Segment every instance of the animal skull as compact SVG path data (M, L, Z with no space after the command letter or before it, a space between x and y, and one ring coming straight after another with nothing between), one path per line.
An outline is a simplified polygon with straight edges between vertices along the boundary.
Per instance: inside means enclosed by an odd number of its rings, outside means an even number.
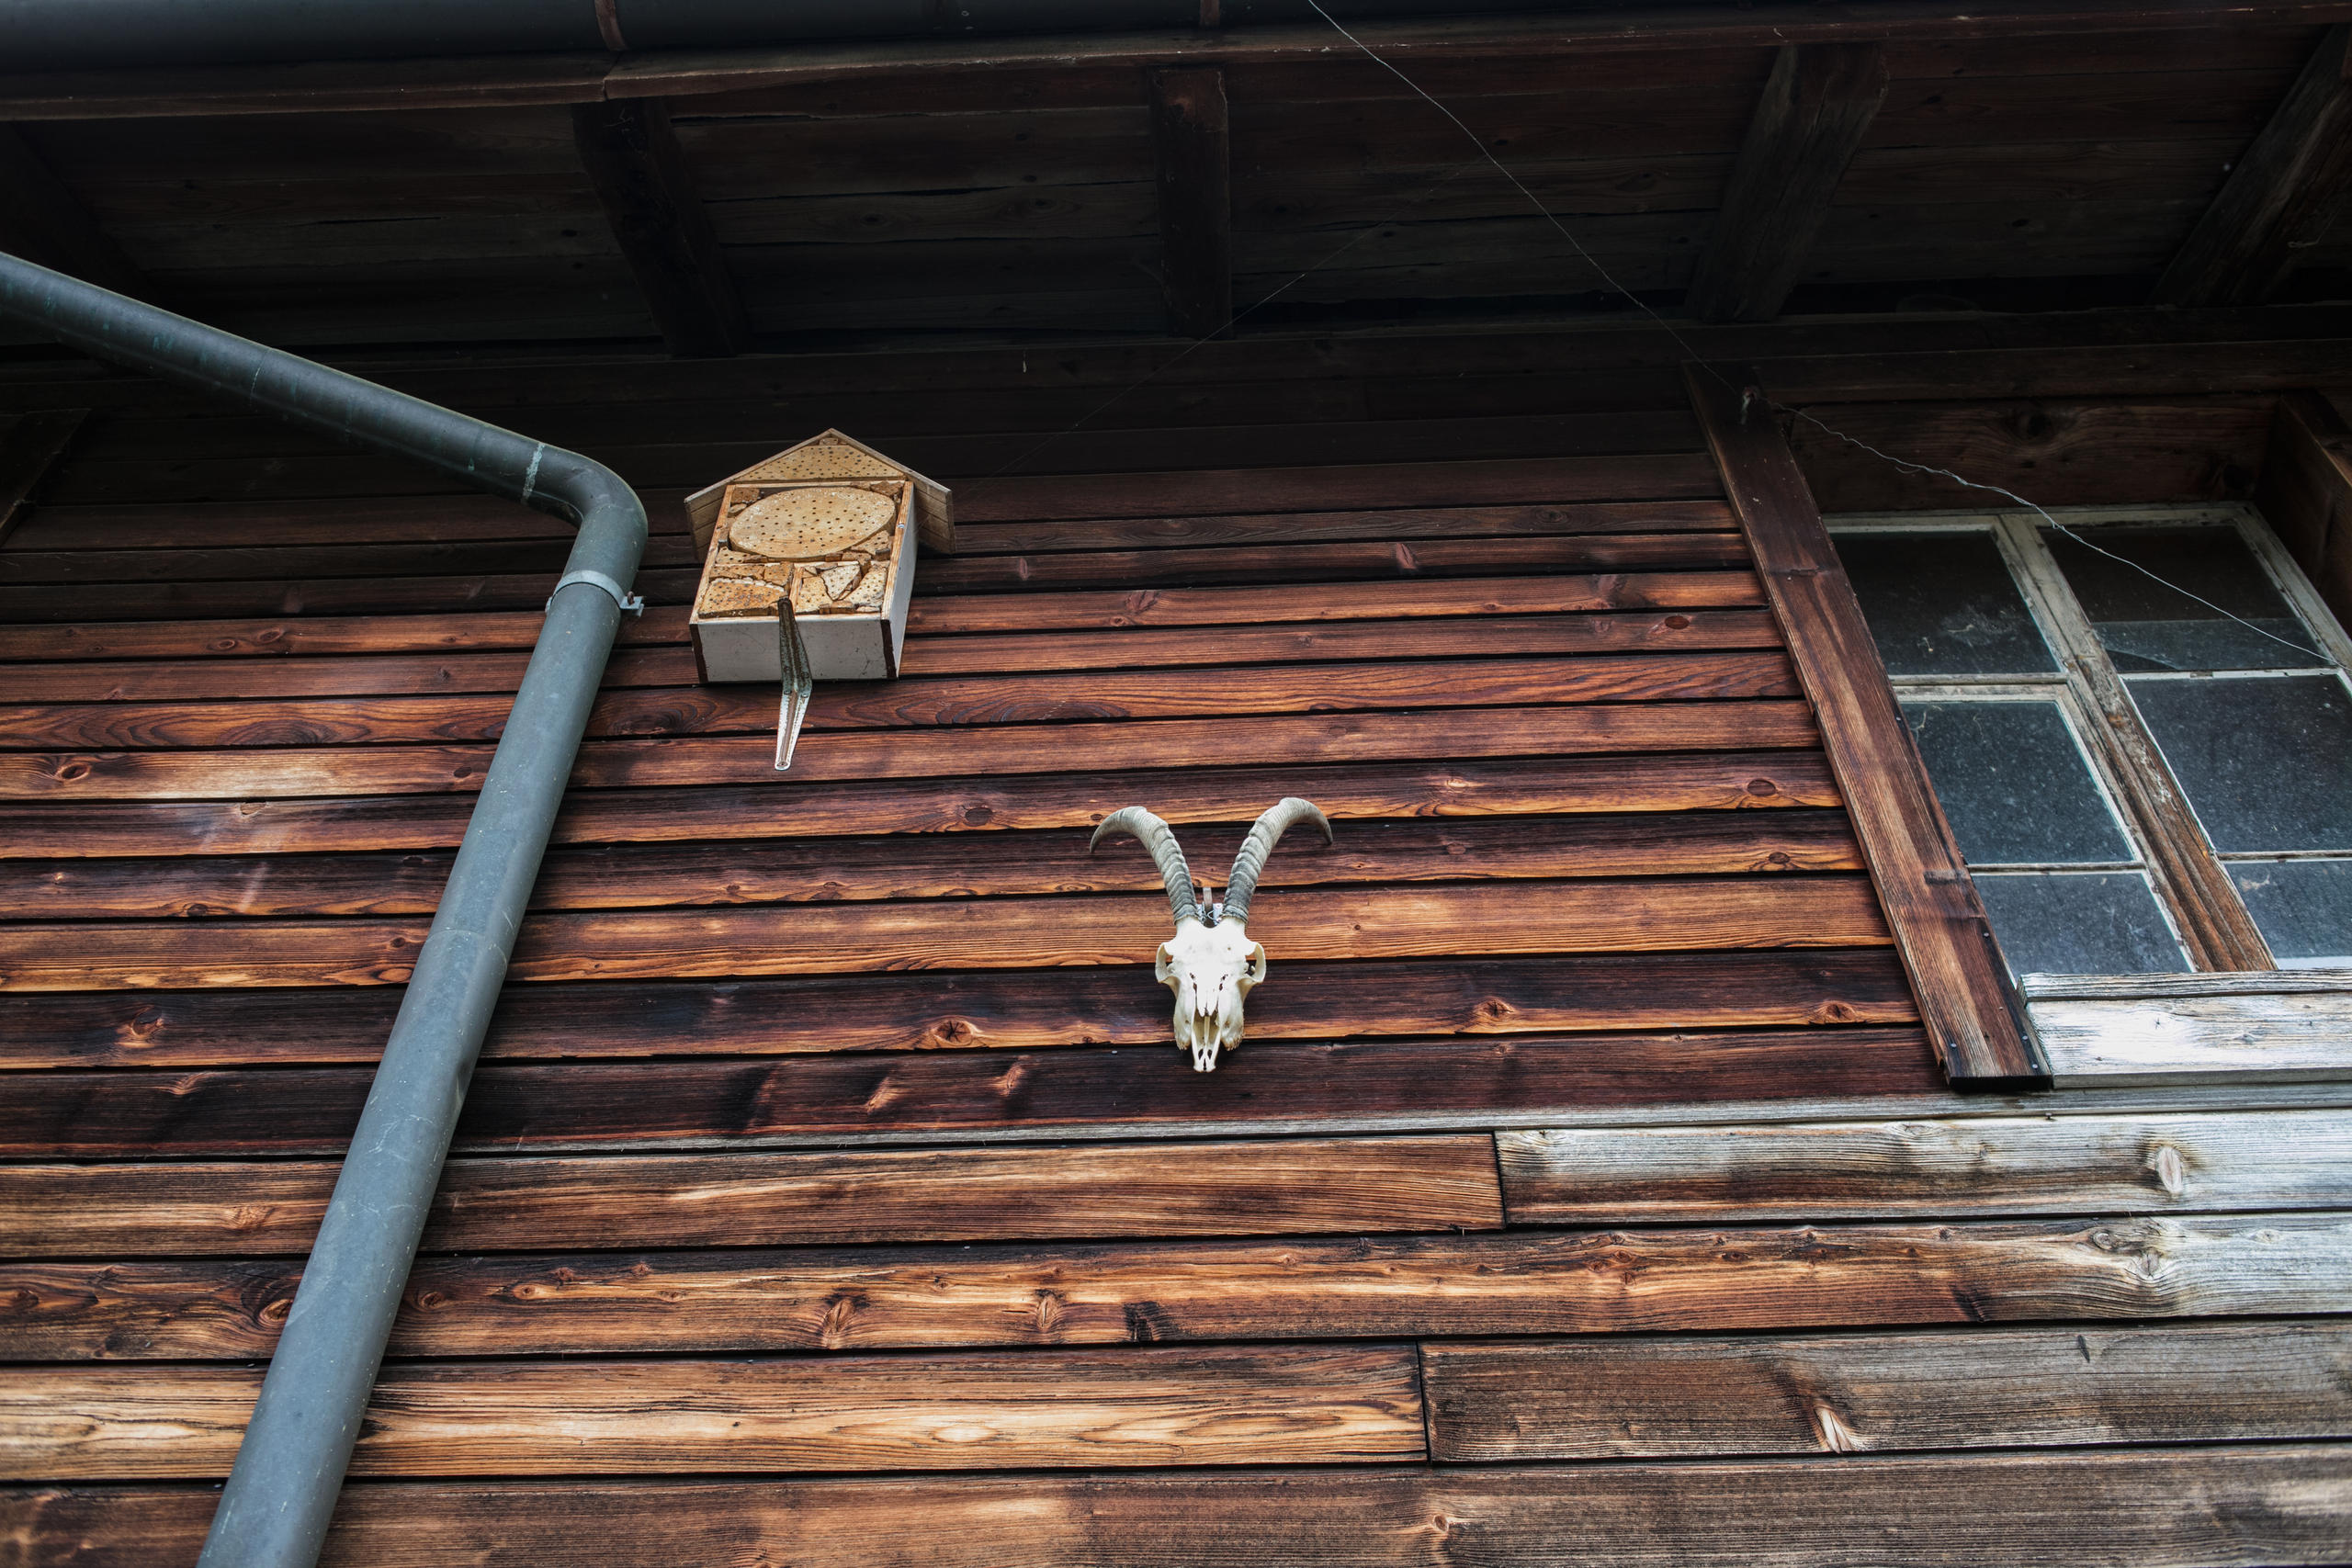
M1265 979L1268 966L1263 946L1249 937L1246 927L1249 906L1267 856L1288 826L1303 819L1312 822L1329 842L1333 832L1322 811L1304 799L1288 796L1261 816L1237 855L1222 903L1201 908L1182 848L1165 821L1140 807L1113 812L1096 829L1089 852L1108 834L1125 832L1146 844L1161 874L1176 927L1175 934L1158 949L1154 976L1175 995L1173 1031L1177 1045L1191 1055L1195 1071L1214 1071L1220 1053L1239 1047L1244 1031L1244 1002L1250 990Z
M1176 1044L1191 1055L1196 1071L1214 1071L1220 1052L1238 1047L1244 1029L1244 998L1268 973L1263 945L1250 938L1242 922L1206 925L1193 919L1179 921L1175 935L1158 948L1154 976L1174 993L1175 1000L1173 1027Z

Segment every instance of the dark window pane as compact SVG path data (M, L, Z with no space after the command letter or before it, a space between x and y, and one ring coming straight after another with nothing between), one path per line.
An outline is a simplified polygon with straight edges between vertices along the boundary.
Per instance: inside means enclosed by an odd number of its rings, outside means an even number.
M2314 667L2328 662L2312 652L2318 646L2272 583L2234 527L2223 525L2081 526L2075 531L2124 561L2102 555L2065 535L2045 528L2042 536L2118 669L2127 671ZM2222 610L2253 622L2259 632L2228 618Z
M2130 862L2135 858L2055 703L2021 701L1905 703L1904 711L1965 860L1973 864Z
M2342 682L2331 676L2193 680L2132 680L2127 682L2139 709L2217 851L2232 852L2352 850L2352 703Z
M2005 956L2015 973L2095 974L2170 973L2188 969L2181 948L2164 920L2147 881L2139 873L1990 874L1973 877Z
M2335 860L2231 864L2230 869L2249 910L2273 953L2282 964L2352 964L2352 863Z
M1836 545L1884 662L1892 674L1988 674L2052 671L2057 669L1989 533L1840 533Z

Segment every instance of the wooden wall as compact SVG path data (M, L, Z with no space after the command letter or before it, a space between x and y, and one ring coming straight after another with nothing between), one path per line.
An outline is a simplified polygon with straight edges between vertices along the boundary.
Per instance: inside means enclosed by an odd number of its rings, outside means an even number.
M1023 385L1013 355L856 361L409 367L405 384L613 457L650 491L662 528L597 716L397 1331L329 1558L379 1563L609 1556L692 1562L1744 1562L1940 1561L2306 1563L2347 1561L2347 1112L2327 1099L2126 1113L1962 1100L1941 1092L1819 751L1668 360L1559 368L1562 344L1506 340L1233 345L1139 391L1106 433L1036 444L1126 382L1126 350L1069 355ZM559 525L117 378L59 371L10 385L17 405L99 410L0 556L0 1531L29 1563L191 1561L562 547ZM694 575L674 493L831 418L958 481L963 554L923 562L904 677L822 689L792 775L767 771L774 692L696 687L678 609ZM1146 964L1166 918L1139 849L1082 852L1091 822L1135 800L1175 818L1205 867L1281 793L1321 800L1340 836L1278 850L1252 922L1273 953L1249 1046L1205 1077L1178 1056Z

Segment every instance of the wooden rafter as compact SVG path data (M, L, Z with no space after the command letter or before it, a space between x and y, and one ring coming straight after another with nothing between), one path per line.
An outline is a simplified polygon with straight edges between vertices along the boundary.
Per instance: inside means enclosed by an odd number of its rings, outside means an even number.
M1691 400L1815 715L1887 922L1910 977L1924 1026L1951 1081L1963 1087L2014 1087L2046 1082L2047 1074L1958 848L1905 725L1880 657L1813 497L1770 409L1758 395L1752 371L1734 371L1728 383L1710 368L1690 366L1685 372Z
M2171 305L2258 304L2270 297L2298 265L2298 252L2322 239L2352 197L2352 23L2331 28L2267 123L2251 144L2159 280L2154 302Z
M1230 134L1223 73L1215 67L1175 67L1148 73L1150 107L1157 161L1159 218L1170 326L1173 334L1196 338L1211 337L1229 324L1232 313L1232 245Z
M24 515L37 488L60 459L89 412L85 408L28 412L0 432L0 543L6 539Z
M152 285L105 232L76 195L53 172L28 140L13 126L0 125L0 249L114 291L144 299L152 296Z
M1712 243L1697 265L1687 300L1690 313L1706 321L1766 321L1775 318L1803 268L1846 170L1886 94L1888 78L1880 45L1865 42L1789 46L1780 50L1731 175Z
M673 354L720 357L739 354L748 346L750 333L743 309L672 128L666 106L656 99L575 105L572 122L580 154L642 294Z

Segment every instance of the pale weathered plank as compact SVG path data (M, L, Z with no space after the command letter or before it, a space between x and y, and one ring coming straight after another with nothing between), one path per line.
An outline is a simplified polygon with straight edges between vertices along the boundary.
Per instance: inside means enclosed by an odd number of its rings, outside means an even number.
M1558 1343L1430 1344L1421 1349L1436 1461L1476 1461L1830 1452L2341 1438L2352 1434L2352 1319L2106 1330L2021 1329L1798 1337L1655 1337Z
M2352 1078L2352 974L2284 971L2233 976L2035 977L2027 982L2028 1006L2050 1058L2054 1083L2063 1088L2119 1087L2176 1083Z
M1371 1346L1336 1348L1121 1349L718 1363L681 1360L392 1367L379 1379L351 1463L357 1475L683 1473L1351 1462L1420 1458L1425 1433L1412 1348ZM225 1476L261 1383L259 1368L0 1369L0 1479L149 1480Z
M427 1258L413 1271L391 1345L395 1357L944 1348L1196 1340L1694 1332L2338 1313L2352 1269L2352 1215L2340 1213L2115 1220L1763 1227L1253 1242L662 1252ZM291 1264L194 1260L0 1264L0 1325L25 1359L246 1359L269 1353L298 1280Z
M767 1246L822 1243L1481 1229L1502 1224L1490 1141L1468 1134L1447 1136L615 1158L458 1159L447 1167L423 1242L429 1248ZM310 1246L339 1167L322 1162L193 1163L0 1166L0 1251L20 1257L300 1253Z
M2321 1111L2205 1114L2068 1116L1752 1126L1506 1131L1497 1134L1509 1209L1513 1223L1593 1224L2021 1213L2085 1213L2352 1206L2352 1111Z

